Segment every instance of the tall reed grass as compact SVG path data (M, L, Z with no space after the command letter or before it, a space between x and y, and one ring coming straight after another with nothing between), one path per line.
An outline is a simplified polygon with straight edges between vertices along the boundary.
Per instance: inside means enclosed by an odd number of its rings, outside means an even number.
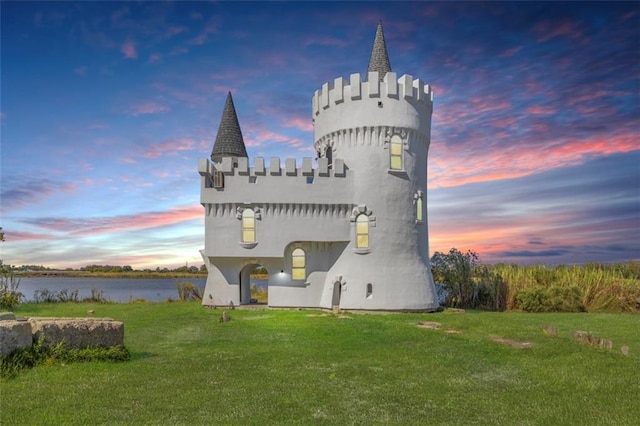
M506 310L520 310L536 312L625 312L640 313L640 262L617 263L613 264L591 263L583 265L563 265L552 267L541 265L522 266L510 264L482 265L477 254L472 251L463 253L453 247L447 254L436 252L431 259L431 263L434 280L443 285L446 291L445 306L501 311Z
M550 290L559 288L564 290L567 295L573 287L579 291L581 305L583 309L589 312L640 312L640 263L636 262L609 264L562 265L553 267L542 265L523 266L504 264L498 264L490 267L492 273L500 278L506 285L506 310L521 309L518 295L531 290L551 291L557 294L559 290Z

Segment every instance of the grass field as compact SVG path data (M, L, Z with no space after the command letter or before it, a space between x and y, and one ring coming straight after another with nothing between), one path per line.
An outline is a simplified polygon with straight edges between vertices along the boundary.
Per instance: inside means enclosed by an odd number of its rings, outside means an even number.
M374 315L346 313L344 318L319 311L232 310L230 323L220 323L221 310L205 309L196 302L175 303L103 304L22 304L15 311L20 316L85 316L88 310L95 310L95 316L110 317L125 322L125 342L133 357L125 363L87 363L36 367L0 384L0 425L170 424L200 425L331 424L504 424L508 425L637 424L640 416L640 316L628 314L537 314L484 312ZM612 350L576 343L571 336L578 329L614 341ZM490 341L495 336L533 344L530 349L518 349ZM416 327L419 321L435 321L443 325L437 330ZM545 326L556 326L559 331L557 338L542 333ZM620 354L622 344L631 348L627 356Z

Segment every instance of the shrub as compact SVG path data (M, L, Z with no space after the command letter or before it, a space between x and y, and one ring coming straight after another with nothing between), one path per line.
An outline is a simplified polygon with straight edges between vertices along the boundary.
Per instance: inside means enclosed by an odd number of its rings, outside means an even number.
M526 312L582 312L585 310L582 302L582 293L579 287L575 286L554 286L546 287L538 286L522 290L517 293L515 298L519 307Z
M505 310L507 297L507 286L503 279L488 267L480 264L479 256L471 250L464 254L453 247L447 255L437 251L431 259L432 272L435 282L439 284L439 300L445 299L442 304L452 307L477 308L500 311Z
M202 300L203 290L196 287L190 282L180 282L176 284L178 295L179 300L183 301L196 300Z
M66 349L62 341L54 346L44 346L44 335L38 341L31 346L18 349L5 356L0 357L0 377L4 380L14 377L21 371L32 368L39 365L50 365L58 363L85 362L101 361L104 362L120 362L130 360L130 352L126 347L114 346L106 348L97 346L78 349Z
M59 301L64 303L69 302L77 302L79 301L78 294L78 290L69 291L69 289L61 289L56 295L56 297Z
M479 257L474 251L468 251L465 255L455 248L451 248L448 254L439 252L435 252L431 259L432 273L435 281L444 284L447 294L445 303L452 307L474 307L477 301L475 300L477 296L476 287L473 282L472 277L473 270L479 262Z
M16 277L10 266L1 264L3 263L0 259L0 310L13 310L20 302L23 297L23 294L17 290L20 283L20 279Z
M53 303L58 301L57 293L46 288L35 290L34 295L34 303Z
M91 293L91 296L82 300L83 302L104 303L108 303L111 301L107 299L104 296L103 290L101 290L95 287L94 287L90 289Z

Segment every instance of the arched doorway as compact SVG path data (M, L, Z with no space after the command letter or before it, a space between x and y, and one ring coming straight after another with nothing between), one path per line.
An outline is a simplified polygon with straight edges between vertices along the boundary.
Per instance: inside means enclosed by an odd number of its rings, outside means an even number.
M268 271L261 265L253 263L245 266L240 272L240 305L255 304L268 304Z

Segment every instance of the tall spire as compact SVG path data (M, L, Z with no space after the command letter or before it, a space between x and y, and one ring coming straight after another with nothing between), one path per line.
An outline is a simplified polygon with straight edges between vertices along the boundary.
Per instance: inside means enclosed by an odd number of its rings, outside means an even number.
M243 139L237 116L232 97L230 91L228 93L211 156L212 161L216 162L220 162L223 157L247 157L246 148Z
M391 72L391 68L383 32L382 22L379 21L376 32L374 43L368 67L369 72L379 72L379 80L382 81L387 72Z

